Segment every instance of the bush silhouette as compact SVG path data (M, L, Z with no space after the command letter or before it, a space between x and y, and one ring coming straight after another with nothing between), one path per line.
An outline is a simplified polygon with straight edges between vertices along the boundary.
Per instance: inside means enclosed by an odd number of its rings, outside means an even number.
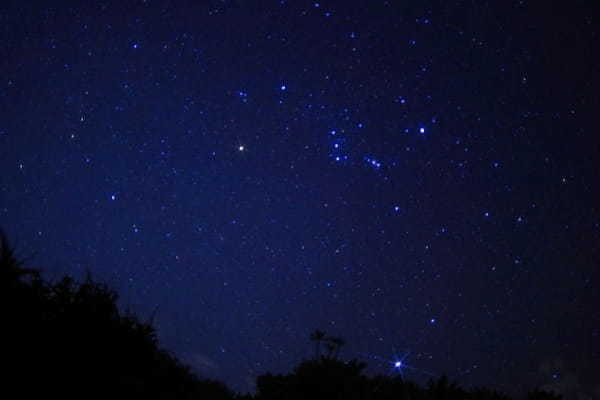
M88 278L79 284L67 276L53 285L43 281L38 271L24 268L16 258L4 235L0 234L0 276L5 308L4 322L5 346L2 359L8 393L18 393L23 399L38 396L57 398L112 398L119 397L158 399L189 398L232 399L233 395L223 384L213 381L201 380L169 353L159 348L154 328L150 324L139 321L134 315L120 313L117 304L118 295L105 285Z
M288 375L264 374L256 380L257 393L253 395L236 396L221 382L198 378L173 355L159 347L155 330L150 323L141 322L135 315L120 312L117 305L118 295L106 285L96 282L89 276L80 283L67 276L55 283L46 282L37 270L26 268L16 257L5 236L0 231L0 289L3 295L3 345L2 358L4 393L15 393L20 398L94 399L121 398L150 399L281 400L319 399L338 400L510 400L505 394L483 388L466 390L444 377L429 381L425 387L403 379L400 375L371 377L363 374L367 365L357 360L343 361L338 357L345 340L335 336L327 336L317 329L309 337L314 343L314 358L303 361ZM560 400L562 396L538 390L528 393L527 400ZM321 344L325 344L326 354L321 354Z
M321 357L320 359L302 361L292 374L274 376L270 374L262 375L257 378L257 398L267 400L300 399L359 399L366 390L366 377L360 373L366 365L355 360L348 362L343 362L334 358Z
M556 394L552 393L538 389L535 390L528 393L527 400L561 400L563 396Z

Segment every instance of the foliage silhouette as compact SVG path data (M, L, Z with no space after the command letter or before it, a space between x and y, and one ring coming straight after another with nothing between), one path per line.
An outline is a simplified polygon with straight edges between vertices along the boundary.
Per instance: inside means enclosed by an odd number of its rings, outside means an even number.
M320 348L320 344L324 343L327 351L326 358L337 358L341 349L345 343L344 339L340 337L336 336L326 336L326 332L319 330L314 330L310 335L310 340L315 342L315 359L317 360L321 357Z
M327 339L329 343L333 346L333 358L338 358L341 348L345 345L345 341L344 339L340 337L332 336Z
M257 377L257 399L272 400L295 399L348 399L361 398L365 388L364 384L368 378L361 374L366 365L355 360L348 362L342 362L333 358L322 357L317 360L306 360L299 364L292 374L286 375L274 375L268 374Z
M510 400L510 397L502 393L492 390L485 388L475 388L470 392L469 399L474 400Z
M38 271L24 268L17 259L5 236L0 233L0 268L1 288L5 296L5 317L3 322L5 337L3 357L5 376L5 391L16 393L23 398L38 396L62 398L97 398L120 397L158 399L190 399L195 398L230 399L234 396L223 384L198 378L172 355L158 347L155 329L149 324L141 322L132 314L124 315L119 312L116 293L103 284L95 282L89 277L79 284L68 276L53 284L43 281Z
M310 340L315 342L315 359L321 358L320 357L320 346L321 342L325 339L326 335L324 331L316 330L312 332L310 336Z
M339 358L340 349L346 342L341 338L316 329L309 337L315 344L315 357L301 362L289 375L264 374L256 379L256 394L235 395L221 382L199 378L173 355L159 347L156 332L151 324L142 322L134 315L121 313L117 305L118 295L106 285L96 282L89 276L80 283L67 276L55 283L45 282L37 270L25 268L17 259L5 236L0 232L0 289L3 294L3 326L4 348L2 353L4 393L17 393L20 398L47 397L65 399L77 398L98 399L103 398L253 400L298 400L302 399L355 400L510 400L506 395L486 389L465 390L445 377L430 381L425 387L403 379L400 375L368 376L364 374L366 364L357 360L344 361ZM535 389L527 395L527 400L560 400L561 396ZM326 345L327 355L323 356L320 351L321 342Z
M563 396L556 394L547 392L539 389L536 389L528 393L527 400L561 400Z
M339 348L345 343L341 338L326 336L323 331L317 330L310 334L310 340L315 342L315 358L302 361L291 374L280 375L264 374L257 378L257 390L254 400L298 400L302 399L353 400L480 400L510 400L510 397L502 393L484 388L464 389L444 376L437 379L432 379L424 386L402 378L401 374L368 376L363 373L367 365L357 360L345 361L339 359ZM536 391L529 394L528 400L560 400L559 396L545 392ZM327 355L320 355L317 345L322 341L330 345Z

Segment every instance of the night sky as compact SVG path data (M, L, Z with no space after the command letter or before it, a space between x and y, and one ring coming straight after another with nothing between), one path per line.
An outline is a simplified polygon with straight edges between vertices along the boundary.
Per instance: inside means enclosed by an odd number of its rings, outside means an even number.
M121 306L155 322L162 344L204 376L221 379L237 391L251 390L254 377L267 371L283 374L314 353L308 334L318 328L347 340L340 356L367 361L369 373L400 373L419 382L444 373L465 385L486 385L511 392L541 385L591 391L600 369L600 267L599 67L597 62L599 14L592 1L321 1L287 0L64 2L2 1L0 12L0 224L23 257L52 281L67 273L82 278L87 270L119 291ZM402 359L402 371L390 371L390 362Z

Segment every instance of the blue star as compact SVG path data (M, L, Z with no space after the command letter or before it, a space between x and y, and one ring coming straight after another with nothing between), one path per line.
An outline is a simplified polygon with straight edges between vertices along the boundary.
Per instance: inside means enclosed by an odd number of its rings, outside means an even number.
M376 169L378 169L383 165L379 161L373 158L368 157L364 157L364 160L369 164Z

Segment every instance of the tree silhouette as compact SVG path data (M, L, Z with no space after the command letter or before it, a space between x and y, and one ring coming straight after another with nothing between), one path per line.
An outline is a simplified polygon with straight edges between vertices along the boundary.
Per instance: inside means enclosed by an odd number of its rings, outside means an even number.
M367 365L355 360L344 362L331 358L323 357L317 360L309 360L301 362L292 374L275 376L270 374L262 375L257 378L257 389L256 400L263 400L330 399L345 399L350 400L364 398L364 394L367 393L367 379L361 372Z
M102 399L111 398L160 399L267 400L299 400L303 399L354 400L509 400L509 396L487 389L464 390L444 376L431 381L424 387L399 376L370 376L363 374L367 365L357 360L344 361L338 357L345 342L340 336L328 336L318 329L312 332L309 339L315 343L315 358L301 362L291 373L284 375L264 374L256 379L257 392L253 395L235 396L221 382L199 378L173 355L159 346L156 332L151 323L141 322L133 313L122 313L118 307L118 294L106 285L93 280L90 274L81 282L65 277L53 283L45 281L37 270L24 267L0 230L0 289L3 295L3 345L2 352L3 388L5 393L18 393L20 398ZM562 400L560 395L535 389L527 395L527 400ZM321 343L326 344L327 356L321 356Z
M333 358L338 358L340 351L342 346L345 345L345 340L340 337L332 336L328 338L327 339L328 343L330 343L333 348Z
M140 321L134 314L121 314L117 306L118 294L105 285L93 281L90 275L80 284L68 276L55 283L49 283L42 280L38 271L25 268L17 259L5 236L0 232L0 283L4 299L3 328L3 388L6 393L17 393L23 398L49 397L54 398L102 398L189 399L193 398L232 399L233 395L221 382L198 379L189 369L173 356L159 347L154 328L149 324Z
M341 348L345 343L344 339L340 337L336 336L326 336L325 332L318 330L316 330L311 333L310 338L311 341L315 342L315 356L314 358L318 360L321 356L320 351L320 344L324 342L327 353L326 358L338 358Z
M467 397L467 392L461 388L454 382L450 382L446 376L442 376L436 380L429 380L427 387L427 395L432 398L436 399L453 400L461 400Z
M333 358L333 355L335 350L335 346L331 341L327 340L325 340L325 347L327 351L327 353L326 358L330 358L329 359Z
M310 340L315 342L315 359L319 359L320 357L320 347L321 341L323 341L324 340L326 335L325 332L321 331L317 329L317 330L313 331L310 336Z
M561 400L562 396L561 395L538 389L536 389L530 392L529 392L527 396L527 400Z
M475 388L470 392L469 399L474 400L510 400L510 397L502 393L492 390L485 388Z

